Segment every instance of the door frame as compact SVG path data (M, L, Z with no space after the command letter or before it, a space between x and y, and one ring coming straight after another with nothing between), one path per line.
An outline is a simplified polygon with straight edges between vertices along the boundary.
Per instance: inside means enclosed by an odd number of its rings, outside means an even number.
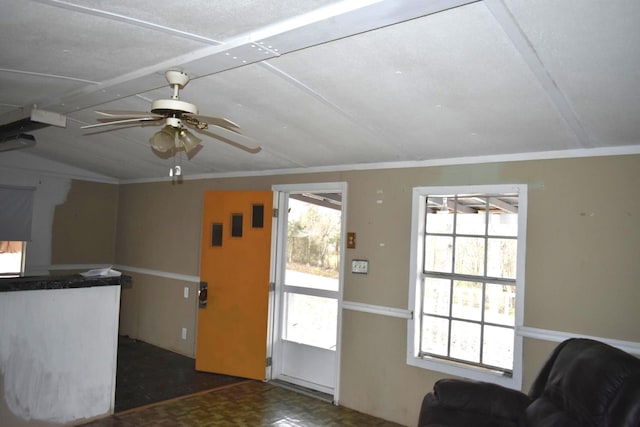
M272 190L274 194L274 208L278 209L280 213L272 225L272 244L270 280L273 285L270 293L269 312L269 324L267 348L267 353L274 364L267 369L267 380L274 379L278 374L278 364L281 357L279 353L280 346L276 344L281 336L281 309L282 302L279 296L282 292L283 279L286 268L286 255L282 249L282 242L286 242L287 236L287 214L289 194L306 192L313 193L321 193L340 192L342 197L339 282L338 297L335 378L335 387L333 393L333 404L339 404L340 386L342 327L342 312L345 265L347 202L347 182L322 182L322 183L288 184L273 185Z

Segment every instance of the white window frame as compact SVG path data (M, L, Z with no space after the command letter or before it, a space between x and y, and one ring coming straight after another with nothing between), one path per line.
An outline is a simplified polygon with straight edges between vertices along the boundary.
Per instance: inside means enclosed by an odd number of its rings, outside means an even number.
M410 270L409 309L413 314L408 321L407 352L407 364L413 366L473 380L490 382L518 390L522 388L522 350L523 340L519 332L523 325L524 313L527 204L527 184L506 184L501 185L439 186L413 187L412 198L411 247ZM483 193L493 194L517 192L519 198L518 221L516 289L516 304L512 375L508 376L500 372L433 357L419 357L421 309L421 289L424 251L426 199L429 195Z

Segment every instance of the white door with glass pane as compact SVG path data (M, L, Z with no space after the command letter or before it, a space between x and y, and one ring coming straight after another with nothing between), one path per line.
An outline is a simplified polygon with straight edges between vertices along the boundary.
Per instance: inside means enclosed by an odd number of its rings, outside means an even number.
M276 321L273 354L272 378L284 381L335 396L337 374L340 288L341 279L343 219L342 205L344 192L341 185L335 186L312 185L305 191L296 186L297 191L281 192L278 240L277 248Z

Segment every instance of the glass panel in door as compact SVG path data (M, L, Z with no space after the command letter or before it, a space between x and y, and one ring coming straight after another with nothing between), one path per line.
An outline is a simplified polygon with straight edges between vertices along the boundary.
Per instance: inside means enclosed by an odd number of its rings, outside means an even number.
M336 355L340 260L341 216L341 197L339 193L324 194L301 193L290 194L288 202L286 256L284 283L282 287L281 341L282 366L280 371L281 379L320 391L331 393L335 386L335 361Z

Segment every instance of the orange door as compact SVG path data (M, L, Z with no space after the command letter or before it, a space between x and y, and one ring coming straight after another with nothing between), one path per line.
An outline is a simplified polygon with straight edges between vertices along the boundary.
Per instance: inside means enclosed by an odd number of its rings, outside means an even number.
M218 373L261 380L265 379L266 359L272 216L273 193L269 191L209 191L205 193L203 219L200 280L207 283L207 293L206 306L200 300L196 349L196 370Z

